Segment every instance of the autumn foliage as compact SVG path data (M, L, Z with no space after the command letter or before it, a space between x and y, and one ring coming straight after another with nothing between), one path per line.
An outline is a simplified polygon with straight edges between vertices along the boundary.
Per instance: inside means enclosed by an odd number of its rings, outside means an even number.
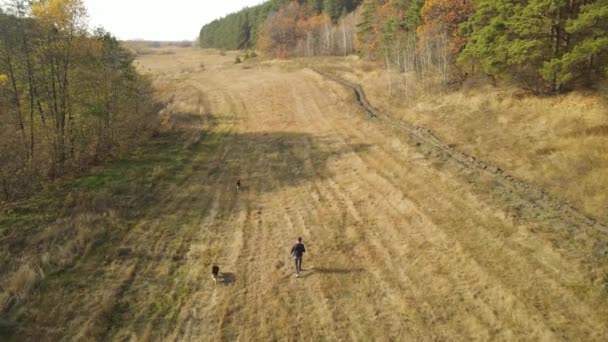
M85 27L86 10L82 0L48 0L46 1L34 2L31 9L32 14L42 23L46 25L52 25L62 30L73 30L78 27Z
M137 73L133 64L134 57L110 34L102 30L90 33L86 25L86 12L82 0L57 0L39 1L13 0L6 8L6 13L0 10L0 201L17 199L35 192L50 181L71 175L126 151L149 134L154 123L152 91L150 82Z
M257 46L260 50L272 56L282 58L296 56L341 55L346 55L354 52L355 46L355 35L357 20L356 14L352 13L341 18L337 22L333 22L330 16L322 12L314 15L310 15L307 7L294 1L282 7L275 13L269 16L260 30Z
M427 39L435 36L439 34L445 34L450 38L449 50L451 58L454 62L456 56L462 49L466 43L466 38L459 33L459 26L468 19L469 15L474 11L473 0L426 0L421 11L421 20L422 24L417 28L419 36L423 39Z
M359 54L367 58L383 62L388 72L395 73L396 78L405 76L428 83L427 87L436 88L431 78L440 79L443 84L457 84L472 72L482 72L496 79L508 80L540 92L559 92L581 86L592 86L608 77L608 0L575 0L563 1L529 0L516 1L496 0L271 0L252 8L248 8L207 25L201 31L200 41L202 47L249 48L255 46L273 57Z
M265 22L258 41L258 48L264 51L272 54L276 57L288 57L291 51L295 48L297 41L301 39L305 33L306 29L306 8L296 2L292 2L283 7L276 13L269 16Z

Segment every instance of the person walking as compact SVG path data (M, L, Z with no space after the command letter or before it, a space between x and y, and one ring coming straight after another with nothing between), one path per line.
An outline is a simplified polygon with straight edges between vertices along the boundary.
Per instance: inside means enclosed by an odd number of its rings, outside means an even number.
M298 237L296 244L294 244L291 250L291 254L295 261L295 265L296 271L295 277L299 277L300 276L300 272L302 268L302 259L303 255L306 251L304 244L302 242L302 238Z

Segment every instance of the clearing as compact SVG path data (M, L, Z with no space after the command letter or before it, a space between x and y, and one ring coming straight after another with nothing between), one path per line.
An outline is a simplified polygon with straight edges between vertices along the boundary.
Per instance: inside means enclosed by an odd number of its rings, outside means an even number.
M287 62L233 64L234 54L176 48L164 53L141 56L140 67L151 72L160 91L170 101L164 112L166 124L186 135L160 160L149 158L144 162L155 185L144 202L135 200L136 214L87 220L107 237L60 271L47 273L29 296L7 310L7 327L0 331L9 338L39 340L105 339L114 340L261 340L606 340L608 336L608 236L592 229L561 224L550 211L545 215L529 214L525 200L499 191L492 177L461 168L427 145L366 115L349 89L310 70ZM299 235L306 245L303 278L295 279L289 249ZM220 266L226 282L214 285L209 272L216 261ZM136 179L143 175L126 172L139 166L136 162L117 174ZM244 190L236 192L236 179L242 180ZM31 235L48 234L29 229Z

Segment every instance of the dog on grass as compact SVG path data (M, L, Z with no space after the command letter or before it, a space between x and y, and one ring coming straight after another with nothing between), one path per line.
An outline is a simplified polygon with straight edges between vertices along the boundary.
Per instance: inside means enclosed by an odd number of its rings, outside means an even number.
M217 283L219 279L219 273L220 271L219 266L215 265L213 265L212 270L212 278L214 282L214 283L218 284Z

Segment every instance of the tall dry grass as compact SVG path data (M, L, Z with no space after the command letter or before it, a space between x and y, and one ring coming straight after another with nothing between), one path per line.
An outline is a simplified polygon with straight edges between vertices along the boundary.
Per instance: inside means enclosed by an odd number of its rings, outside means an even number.
M38 267L34 267L28 263L24 263L9 277L3 286L3 292L0 296L2 300L0 308L4 308L12 301L24 300L40 279L44 278L44 272Z
M25 300L39 281L43 280L46 273L64 269L71 266L80 258L89 254L96 244L102 242L107 232L116 222L116 217L111 211L102 214L84 213L75 215L75 217L61 219L41 228L41 233L36 236L30 237L31 241L27 242L22 251L22 257L18 259L13 258L7 259L8 263L0 276L0 314L17 302Z
M431 129L444 141L467 153L497 165L518 177L541 186L557 197L573 205L587 214L604 220L608 219L608 91L605 87L595 91L577 92L551 97L540 97L508 85L492 85L488 80L480 79L470 80L457 90L429 87L422 82L415 96L396 93L382 65L374 64L355 57L344 58L317 58L314 63L325 65L328 70L362 85L371 103L386 113Z
M494 163L523 179L541 186L556 196L574 205L588 214L601 219L608 219L608 108L605 101L599 94L578 92L554 97L538 97L522 93L516 89L506 89L487 86L466 91L460 91L432 99L424 99L406 108L393 108L396 115L433 129L445 140L466 152Z

